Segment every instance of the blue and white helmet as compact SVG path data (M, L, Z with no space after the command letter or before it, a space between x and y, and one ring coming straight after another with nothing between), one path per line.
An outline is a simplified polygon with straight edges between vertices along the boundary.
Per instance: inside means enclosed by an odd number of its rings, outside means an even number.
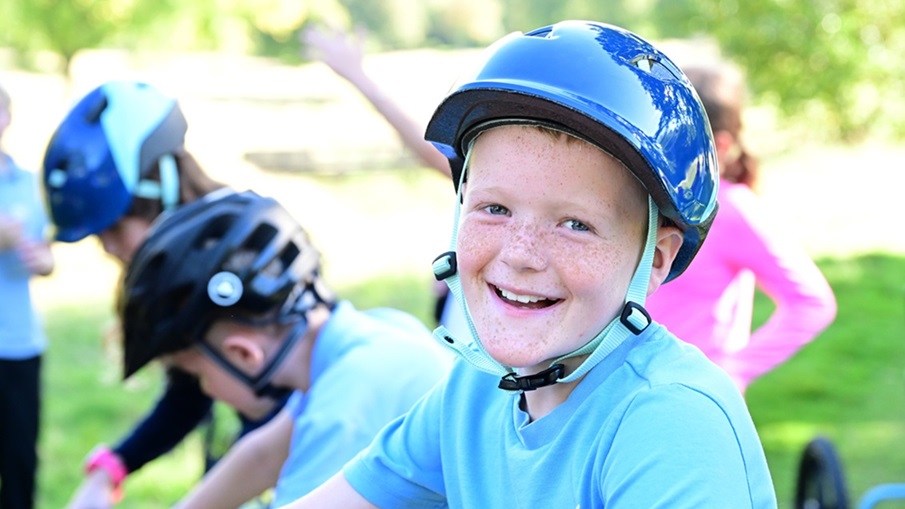
M134 81L110 81L92 90L72 108L57 128L46 150L43 166L43 180L52 219L56 227L55 239L66 242L75 242L89 235L100 233L118 222L129 210L135 197L161 200L164 210L173 209L179 202L179 183L174 154L183 146L187 123L176 101L148 84ZM158 166L160 170L159 182L148 178L148 174Z

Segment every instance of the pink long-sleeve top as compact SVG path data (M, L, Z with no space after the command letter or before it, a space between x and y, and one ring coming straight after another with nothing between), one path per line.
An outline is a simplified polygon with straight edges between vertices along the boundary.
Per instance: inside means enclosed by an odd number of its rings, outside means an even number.
M718 196L720 207L709 235L692 263L680 277L662 286L648 298L646 306L654 320L664 325L681 339L698 347L712 360L726 370L743 392L751 381L785 361L828 326L836 316L836 301L831 288L817 266L801 248L766 223L757 197L749 187L722 180ZM766 322L751 333L754 293L757 286L774 301L775 309Z

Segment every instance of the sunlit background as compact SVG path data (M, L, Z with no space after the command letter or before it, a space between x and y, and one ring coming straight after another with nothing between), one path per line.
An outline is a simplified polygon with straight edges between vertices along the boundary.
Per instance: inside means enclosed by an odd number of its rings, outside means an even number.
M905 11L889 0L778 2L675 0L193 0L4 0L0 5L0 83L12 96L13 119L2 145L22 166L38 171L49 136L74 100L105 80L123 78L146 80L178 98L190 125L186 145L210 174L238 189L250 188L279 198L306 227L324 254L327 278L365 304L399 305L430 322L430 261L447 246L452 215L452 184L417 164L379 114L349 85L321 63L304 61L296 35L306 23L324 23L347 29L362 27L368 31L367 71L417 119L425 122L456 76L484 45L510 31L533 29L561 19L593 19L619 24L664 45L679 60L695 57L694 51L719 52L746 69L752 100L746 115L746 142L763 163L759 191L773 216L825 269L841 304L837 322L800 357L753 386L748 398L767 451L783 507L790 507L797 455L809 437L824 433L838 441L849 470L853 499L879 482L905 482L905 255L905 240L897 219L905 183L905 64ZM73 245L55 245L57 273L33 285L52 340L47 356L39 508L61 508L81 479L80 461L98 441L114 442L155 399L160 374L152 372L123 387L114 345L102 342L102 329L112 322L112 297L119 271L92 239ZM162 507L176 500L200 476L196 440L129 479L126 507ZM855 379L839 381L839 365L859 361L819 347L833 340L857 357L864 337L879 335L892 349L878 353ZM877 298L849 315L846 295L869 284L882 284ZM794 414L805 402L815 405L814 414ZM884 387L878 401L864 401L876 392L873 384ZM869 268L880 257L879 277Z

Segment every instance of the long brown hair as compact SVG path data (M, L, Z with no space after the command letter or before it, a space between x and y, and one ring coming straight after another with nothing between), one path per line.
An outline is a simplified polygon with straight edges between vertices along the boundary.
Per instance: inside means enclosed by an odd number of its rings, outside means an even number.
M739 68L725 60L706 64L700 63L683 66L683 70L696 89L708 116L713 132L725 131L732 135L736 142L737 150L729 162L720 168L721 176L730 181L744 184L753 188L758 176L758 160L746 150L741 138L743 125L742 116L747 94L743 74Z

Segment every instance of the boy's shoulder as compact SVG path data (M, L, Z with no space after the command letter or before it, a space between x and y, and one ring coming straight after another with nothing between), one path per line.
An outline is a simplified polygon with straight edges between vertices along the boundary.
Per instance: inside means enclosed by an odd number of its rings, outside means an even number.
M626 355L626 363L643 384L652 389L677 384L686 386L692 389L719 399L733 399L738 396L736 387L729 376L723 370L710 360L696 347L679 339L660 324L652 323L649 329Z
M361 356L376 361L398 363L413 359L433 359L441 348L434 340L430 331L421 320L406 312L392 308L378 308L359 310L350 302L340 300L327 323L319 334L317 351L333 357Z

